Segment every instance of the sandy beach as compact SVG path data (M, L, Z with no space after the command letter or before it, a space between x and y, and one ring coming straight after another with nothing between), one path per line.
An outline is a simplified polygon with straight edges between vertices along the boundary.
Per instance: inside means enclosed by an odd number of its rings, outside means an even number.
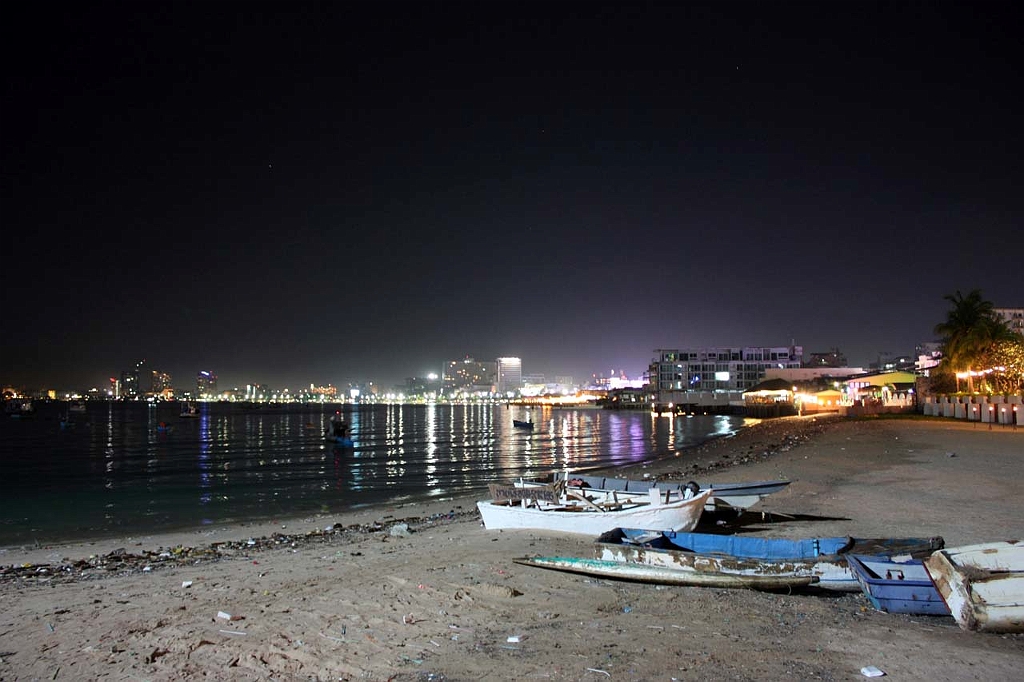
M472 496L328 517L282 520L266 524L0 551L0 680L639 680L862 680L861 667L875 666L896 680L1018 680L1024 665L1024 636L962 632L952 618L878 613L862 594L782 594L690 587L667 587L589 578L513 564L512 558L535 554L590 556L593 538L528 531L490 531L482 527ZM1024 431L943 420L905 419L851 421L822 417L768 421L678 456L615 474L707 481L789 479L794 483L754 507L752 531L769 536L943 536L948 547L1024 536Z

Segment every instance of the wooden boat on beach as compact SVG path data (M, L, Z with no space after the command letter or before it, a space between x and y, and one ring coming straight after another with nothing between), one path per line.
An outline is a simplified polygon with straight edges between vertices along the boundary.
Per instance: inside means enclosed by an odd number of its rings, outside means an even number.
M774 480L728 483L661 481L646 479L631 479L556 472L554 476L555 481L577 482L574 487L583 487L595 490L613 490L619 493L638 493L644 496L653 487L678 495L685 495L685 491L694 484L699 490L714 489L714 494L709 505L710 509L731 508L744 510L768 496L782 490L792 482L787 480Z
M660 529L685 531L695 529L711 491L705 491L689 499L678 498L669 502L658 490L643 499L635 496L617 500L614 495L604 498L555 487L527 487L491 485L491 499L480 501L476 504L487 529L539 529L595 536L626 524L636 524Z
M924 561L924 566L952 615L963 630L1005 633L1024 633L1024 540L978 544L938 550Z
M669 585L756 589L768 591L793 589L810 585L818 581L817 577L810 576L745 575L741 576L681 571L660 566L593 559L570 557L524 557L512 559L517 564L603 577L649 583Z
M877 610L892 613L947 616L951 614L920 559L905 557L894 559L855 554L846 554L845 558L858 581L866 597Z
M861 590L860 584L844 558L847 553L889 557L902 556L921 558L944 546L942 538L895 538L857 539L843 536L800 539L771 538L701 533L653 531L635 528L619 528L599 536L595 544L594 557L603 560L654 565L686 572L741 576L763 575L817 577L816 587L833 591L856 592Z

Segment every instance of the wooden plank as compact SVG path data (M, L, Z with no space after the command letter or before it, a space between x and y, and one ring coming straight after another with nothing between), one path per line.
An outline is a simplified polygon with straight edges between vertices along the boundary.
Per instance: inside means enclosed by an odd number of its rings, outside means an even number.
M503 485L491 484L488 486L491 499L497 502L510 501L517 501L526 499L543 501L556 504L560 501L559 496L553 485L541 486L519 487L512 485Z

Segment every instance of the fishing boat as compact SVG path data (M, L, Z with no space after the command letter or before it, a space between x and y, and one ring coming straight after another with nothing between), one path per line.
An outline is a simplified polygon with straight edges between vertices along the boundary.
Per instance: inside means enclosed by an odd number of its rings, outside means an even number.
M28 398L14 398L7 401L5 408L5 413L12 418L25 418L33 416L35 412L35 408L32 399Z
M546 488L490 485L491 499L480 501L476 504L487 529L539 529L595 536L626 524L642 525L646 527L685 531L695 529L711 491L705 491L689 499L676 498L670 501L659 491L655 490L645 498L633 497L617 499L615 494L596 496L550 486Z
M513 420L513 426L520 428L533 429L534 425L532 421Z
M845 558L869 601L879 611L917 615L950 616L950 612L927 572L921 560L908 557L888 558L846 553Z
M627 563L597 559L570 557L525 557L512 559L517 564L610 578L667 585L696 586L755 589L768 591L789 590L810 585L819 579L813 576L780 576L768 574L760 575L729 576L721 574L687 572L654 565Z
M199 406L193 402L186 402L182 404L179 417L184 418L196 418L200 416Z
M671 532L622 527L601 535L595 543L594 557L599 559L660 566L690 573L726 574L736 576L764 574L819 577L816 587L833 591L856 592L861 590L860 584L845 560L845 554L852 553L884 557L904 556L922 558L945 546L942 538L895 538L861 539L842 536L801 539L771 538L684 532Z
M647 479L630 479L555 472L554 480L570 482L577 487L583 487L595 490L612 490L622 493L638 493L644 496L653 487L676 494L684 495L687 488L700 490L713 489L714 493L709 504L709 509L734 508L738 510L745 510L769 495L781 491L791 483L787 480L775 480L729 483L658 481Z
M952 615L962 630L1007 633L1024 633L1024 541L1006 541L970 545L939 550L924 560L924 566Z

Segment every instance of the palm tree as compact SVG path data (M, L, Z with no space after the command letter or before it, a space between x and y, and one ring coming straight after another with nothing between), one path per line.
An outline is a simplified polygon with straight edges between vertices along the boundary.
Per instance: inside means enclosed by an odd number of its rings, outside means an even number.
M955 294L942 297L951 303L953 307L948 311L946 321L935 326L934 332L942 338L943 346L943 360L951 372L956 373L970 371L978 360L998 341L1013 338L1013 333L995 313L992 302L983 299L980 290L971 290L965 297L958 289ZM969 376L969 390L973 391L973 380Z

